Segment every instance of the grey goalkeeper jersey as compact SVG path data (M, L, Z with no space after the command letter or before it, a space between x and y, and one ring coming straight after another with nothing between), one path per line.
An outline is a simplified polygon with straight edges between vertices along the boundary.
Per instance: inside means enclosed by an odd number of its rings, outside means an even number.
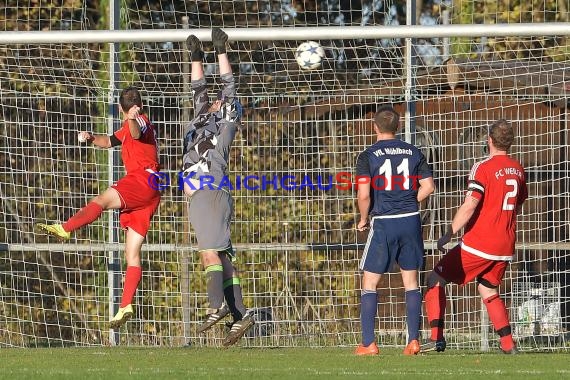
M210 104L207 92L207 86L205 78L191 82L194 100L194 117L184 129L183 154L184 175L199 180L203 176L210 177L203 182L211 183L215 185L219 185L224 176L228 175L228 163L230 148L235 136L240 117L240 110L236 104L236 90L233 74L229 73L221 76L221 80L223 85L222 94L225 100L220 110L215 112L207 112Z

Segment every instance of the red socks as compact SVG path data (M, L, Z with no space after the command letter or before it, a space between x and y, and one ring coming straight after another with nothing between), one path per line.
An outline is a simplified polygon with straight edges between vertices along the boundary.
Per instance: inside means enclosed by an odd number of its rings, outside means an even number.
M69 219L69 220L62 225L65 231L70 232L80 228L95 221L102 214L103 210L102 206L94 202L90 202Z
M123 292L121 304L120 306L121 308L131 304L137 289L139 283L142 277L142 271L141 267L132 266L128 266L126 272Z
M508 351L512 349L515 345L512 336L510 324L508 318L508 314L505 306L498 293L483 300L483 302L486 307L489 317L489 318L500 338L500 345L503 350Z
M429 323L431 328L431 340L436 341L443 340L443 333L446 302L446 296L444 287L440 286L435 286L428 289L424 297L425 301L425 305Z
M68 232L73 231L93 222L94 221L99 218L103 211L103 207L94 202L90 202L67 221L63 225L64 230ZM142 276L142 271L141 267L132 266L128 266L126 272L122 299L120 307L124 307L131 304Z

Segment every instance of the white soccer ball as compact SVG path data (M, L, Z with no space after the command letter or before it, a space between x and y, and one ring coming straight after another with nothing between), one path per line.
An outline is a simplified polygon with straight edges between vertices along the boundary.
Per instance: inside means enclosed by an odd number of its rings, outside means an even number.
M324 50L318 42L312 41L308 41L299 45L296 51L295 56L297 62L302 69L307 70L311 70L319 68L321 66L321 62L325 56Z

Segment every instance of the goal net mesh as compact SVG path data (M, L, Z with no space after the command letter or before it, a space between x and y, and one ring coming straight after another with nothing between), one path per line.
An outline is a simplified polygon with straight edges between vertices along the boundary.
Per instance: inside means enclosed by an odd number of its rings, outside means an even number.
M466 178L473 163L486 156L486 126L501 117L512 121L517 133L512 153L526 168L530 195L519 218L517 252L500 291L508 306L516 337L522 349L562 348L569 319L569 220L568 101L570 89L570 46L568 36L441 38L416 39L410 77L406 75L405 38L347 39L341 36L345 26L395 27L406 24L405 1L125 1L119 1L121 30L168 29L253 28L269 34L272 27L339 27L334 39L318 41L327 55L318 69L302 71L295 59L295 48L311 36L296 40L230 41L228 52L238 83L239 97L246 111L231 152L230 176L235 182L248 175L258 176L246 184L260 186L262 177L279 179L263 189L234 189L235 212L232 230L246 305L259 321L242 342L249 346L351 346L359 341L360 258L367 235L354 232L358 216L353 189L337 189L339 172L353 175L357 154L374 142L372 119L377 106L390 103L404 116L406 109L405 84L412 80L410 100L416 108L411 115L412 138L426 156L434 172L437 191L422 208L426 254L425 270L421 274L422 290L426 274L441 256L433 247L464 198ZM191 116L188 56L183 42L160 41L117 44L121 73L117 82L112 82L108 43L68 43L18 44L0 41L0 294L0 346L43 346L119 344L142 345L219 345L225 334L223 323L201 337L195 333L207 307L205 278L197 253L194 233L188 222L187 203L177 186L176 176L181 167L182 128ZM106 211L99 220L75 232L70 243L61 244L35 231L34 224L63 222L124 173L117 151L97 149L77 142L78 130L107 134L110 115L118 119L116 90L133 84L142 90L146 111L158 127L161 166L171 179L143 248L143 278L135 299L135 316L118 334L110 333L108 322L122 287L124 233L119 230L116 212ZM421 25L568 21L568 1L513 5L484 1L423 1L417 15ZM0 31L108 30L108 1L44 1L38 6L20 0L8 0L0 18ZM450 347L478 349L497 345L497 338L484 313L474 283L463 287L449 285L446 330ZM379 302L377 329L380 344L403 345L406 337L404 290L398 270L383 276L378 291ZM213 95L220 86L212 43L204 41L206 77ZM333 187L321 190L317 185L319 178ZM424 338L430 326L423 320ZM299 186L308 180L315 186Z

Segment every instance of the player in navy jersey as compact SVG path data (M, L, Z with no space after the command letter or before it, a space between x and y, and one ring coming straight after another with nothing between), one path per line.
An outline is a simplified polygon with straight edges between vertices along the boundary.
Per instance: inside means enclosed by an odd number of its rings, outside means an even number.
M394 262L399 265L405 290L406 307L408 331L408 343L404 350L405 355L414 355L420 352L419 335L421 304L422 299L418 281L418 270L422 267L424 250L419 209L419 203L427 198L435 189L431 171L424 156L418 148L396 138L395 134L399 126L399 115L392 107L384 106L378 110L374 119L377 142L360 154L357 160L358 206L361 217L357 227L358 231L370 230L359 268L363 271L361 298L361 311L362 341L355 351L355 355L375 355L379 352L375 339L374 327L378 301L377 288L381 274L389 272Z

